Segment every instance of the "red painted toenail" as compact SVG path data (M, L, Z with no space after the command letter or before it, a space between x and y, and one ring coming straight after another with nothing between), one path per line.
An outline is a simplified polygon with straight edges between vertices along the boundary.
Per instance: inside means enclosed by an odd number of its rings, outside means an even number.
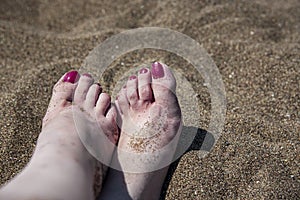
M79 73L76 71L71 71L67 73L64 77L63 82L67 82L74 83L78 81L79 79Z
M86 77L92 78L92 75L88 74L89 73L84 73L83 76L88 76Z
M135 75L133 75L129 77L129 80L133 80L137 78Z
M148 71L148 69L147 68L144 68L140 69L139 73L140 71L140 75L141 74L147 73Z
M151 72L154 79L156 79L164 77L164 70L162 65L158 62L154 62L152 65L152 67Z

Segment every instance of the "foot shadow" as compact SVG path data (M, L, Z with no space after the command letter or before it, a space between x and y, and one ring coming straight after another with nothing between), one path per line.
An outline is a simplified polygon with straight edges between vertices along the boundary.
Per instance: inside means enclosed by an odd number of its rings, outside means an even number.
M191 127L183 126L182 132L176 152L184 152L180 157L173 162L170 166L166 177L161 191L160 200L164 200L166 198L167 190L171 181L172 177L175 172L182 157L182 156L190 151L196 150L200 150L209 152L212 148L215 142L215 139L213 135L205 130L195 127ZM192 142L185 152L182 148L186 149L187 145L186 143L191 141L187 141L186 137L191 138L190 134L192 133L194 138ZM205 144L204 143L204 139L205 141L206 139Z

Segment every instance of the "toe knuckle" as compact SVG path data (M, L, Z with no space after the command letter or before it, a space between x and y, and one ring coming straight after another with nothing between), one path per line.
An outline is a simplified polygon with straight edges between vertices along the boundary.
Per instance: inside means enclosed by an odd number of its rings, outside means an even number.
M139 91L141 96L145 97L149 97L150 93L150 89L149 91L148 87L141 87Z
M135 93L131 93L131 95L130 93L128 97L129 99L130 100L136 100L137 99L137 95Z

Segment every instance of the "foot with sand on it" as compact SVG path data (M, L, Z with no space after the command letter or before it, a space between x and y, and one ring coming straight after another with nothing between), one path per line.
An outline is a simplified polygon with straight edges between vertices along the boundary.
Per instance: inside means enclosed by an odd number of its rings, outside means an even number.
M117 96L116 104L121 117L121 132L117 150L111 162L119 162L122 171L111 169L106 180L104 187L99 199L159 199L162 186L167 173L169 164L171 164L181 130L181 112L175 92L176 86L176 81L170 69L164 64L156 62L152 64L151 70L144 68L140 69L138 76L134 75L130 76L127 82Z
M95 189L102 189L99 199L158 199L164 179L176 148L181 128L181 112L175 92L176 82L172 73L166 65L157 62L152 64L152 69L142 68L137 76L130 76L126 84L121 90L116 101L117 110L110 102L110 98L106 93L102 93L100 84L95 84L92 77L88 74L79 75L76 71L69 72L63 76L53 88L53 94L46 114L43 120L43 127L38 139L35 151L30 161L23 171L0 190L0 199L63 199L67 200L94 199L98 193ZM112 159L112 164L118 163L124 171L111 169L104 185L102 185L106 171L106 166L98 162L96 158L87 150L82 137L86 136L88 142L100 135L104 135L108 139L98 143L97 152L101 152L108 159ZM114 149L106 147L105 142L118 143L118 147L114 154ZM121 128L121 134L118 133L117 120ZM129 159L128 159L128 155L135 155Z
M117 113L115 107L111 106L110 97L105 93L101 93L101 85L95 84L93 78L88 74L79 75L76 71L71 71L64 75L53 88L53 92L48 109L43 121L43 127L38 139L35 151L30 161L23 171L0 190L0 199L11 200L28 199L59 199L70 200L95 199L94 187L101 187L105 172L105 167L96 160L86 149L78 136L77 129L84 131L86 135L104 134L111 142L116 143L118 138L118 131L116 121ZM74 123L73 114L84 121L79 125ZM106 149L105 153L109 158L114 151L109 152Z

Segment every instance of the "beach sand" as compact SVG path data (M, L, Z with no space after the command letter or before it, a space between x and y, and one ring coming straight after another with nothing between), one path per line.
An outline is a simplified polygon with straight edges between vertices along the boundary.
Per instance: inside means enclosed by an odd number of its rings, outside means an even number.
M45 113L51 94L52 86L65 71L80 68L89 52L110 36L134 28L152 26L169 28L185 34L200 43L213 59L219 70L225 86L227 106L226 120L222 134L210 153L204 158L199 157L201 137L196 138L194 143L184 155L173 164L163 189L162 199L300 199L299 169L300 165L300 27L300 2L296 0L274 0L234 1L230 0L198 1L144 1L140 0L126 1L108 1L80 0L50 1L32 0L26 1L2 0L0 7L0 137L0 185L4 183L16 175L28 162L33 152L38 135L41 129L41 121ZM189 84L179 81L178 93L185 118L185 126L198 129L201 136L208 128L210 117L210 96L202 77L189 63L178 56L167 52L154 50L139 50L129 53L116 60L104 74L103 78L99 80L107 92L114 95L114 89L121 77L130 69L157 60L164 62L187 80ZM195 97L200 111L198 118L188 118L195 109L189 109L189 101ZM187 89L187 84L196 94L189 98L191 90Z

